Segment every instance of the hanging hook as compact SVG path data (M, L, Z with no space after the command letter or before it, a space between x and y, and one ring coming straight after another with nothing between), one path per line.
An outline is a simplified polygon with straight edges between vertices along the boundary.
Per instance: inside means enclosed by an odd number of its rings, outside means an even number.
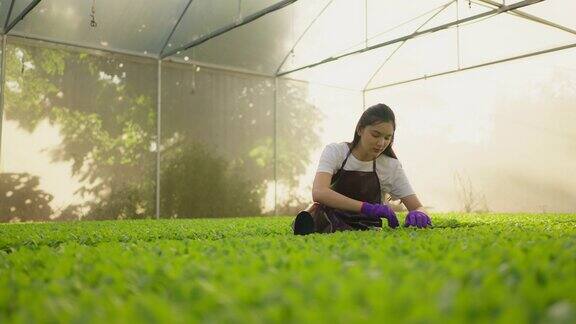
M95 0L93 0L92 3L90 18L91 17L90 25L92 28L96 28L98 24L97 23L95 19Z

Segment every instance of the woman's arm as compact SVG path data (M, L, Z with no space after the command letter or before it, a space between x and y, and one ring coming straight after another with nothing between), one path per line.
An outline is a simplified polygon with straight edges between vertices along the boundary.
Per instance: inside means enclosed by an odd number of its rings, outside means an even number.
M400 198L402 202L409 211L418 210L425 212L425 210L422 205L418 198L415 194L404 197L405 198Z
M313 184L312 193L313 201L323 204L330 207L345 210L356 212L360 212L363 202L356 200L350 198L338 193L330 188L330 183L332 178L332 174L325 172L317 172Z

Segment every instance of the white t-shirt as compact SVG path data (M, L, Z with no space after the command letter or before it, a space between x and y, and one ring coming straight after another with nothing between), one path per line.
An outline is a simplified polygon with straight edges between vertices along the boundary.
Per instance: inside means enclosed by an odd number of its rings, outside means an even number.
M403 170L400 161L382 154L376 160L376 170L380 183L382 194L389 193L393 199L398 199L415 194ZM326 146L321 155L318 167L317 172L326 172L334 175L340 168L350 148L345 141L340 143L333 143ZM361 161L356 158L351 153L343 169L350 171L360 171L371 172L373 169L373 161Z

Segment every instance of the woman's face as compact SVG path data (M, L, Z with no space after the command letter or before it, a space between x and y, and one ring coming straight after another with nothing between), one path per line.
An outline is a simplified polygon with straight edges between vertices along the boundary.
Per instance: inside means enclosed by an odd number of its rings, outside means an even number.
M374 159L380 155L389 145L391 143L394 132L394 128L392 122L381 122L371 125L369 125L359 130L358 134L360 135L360 147L368 157L369 156Z

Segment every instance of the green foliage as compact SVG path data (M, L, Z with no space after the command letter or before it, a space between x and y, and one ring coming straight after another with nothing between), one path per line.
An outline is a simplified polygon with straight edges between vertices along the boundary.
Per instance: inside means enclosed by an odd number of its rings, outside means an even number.
M152 213L149 211L154 210L154 206L148 201L152 201L153 197L147 201L142 200L142 192L148 192L152 193L152 188L144 188L134 184L129 186L127 185L121 187L115 188L112 194L113 198L89 204L90 208L90 212L86 216L77 218L89 220L103 220L112 218L108 215L113 215L115 219L137 219L149 217Z
M179 323L202 322L331 322L488 323L575 323L576 316L576 215L528 214L490 214L478 215L439 214L431 216L436 227L430 229L400 228L375 231L295 236L290 233L291 217L177 220L146 220L21 224L0 224L0 322L174 322Z
M278 180L289 185L289 187L298 187L298 179L297 175L304 173L307 167L311 162L309 153L320 147L320 122L325 116L314 106L308 103L302 103L302 93L306 93L308 85L302 82L283 81L279 82L278 118L277 131L278 135L277 140L277 167L280 171L278 175Z
M21 129L32 132L43 120L58 128L62 142L49 151L54 162L72 162L72 175L83 183L77 192L90 201L82 205L71 205L62 209L60 217L65 219L139 218L154 214L154 202L156 153L149 149L156 136L156 108L150 96L141 94L147 89L143 82L129 82L130 77L143 76L148 70L153 77L154 66L138 65L144 72L136 73L132 64L115 59L51 49L46 49L29 46L9 45L7 52L7 90L5 114L7 120L16 121ZM103 76L117 77L115 83ZM49 220L48 216L55 216L49 213L42 219Z
M188 215L207 217L241 216L258 214L260 210L259 206L260 202L257 192L253 189L253 184L243 178L242 173L227 164L225 160L215 155L204 146L198 143L189 143L173 146L163 154L163 164L161 176L161 208L163 217L184 217Z
M59 219L145 218L155 214L157 121L155 93L156 65L110 57L37 47L16 42L9 42L7 49L6 79L7 83L5 117L26 131L33 132L43 121L57 128L61 139L59 144L48 150L54 163L69 162L73 177L82 183L76 193L87 202L80 205L58 206ZM276 142L273 137L273 84L269 78L215 77L210 73L199 73L205 78L203 82L217 88L225 100L214 97L214 91L202 91L186 97L180 88L166 87L163 109L162 147L172 147L174 141L193 147L170 149L162 160L167 166L162 165L162 177L168 196L162 197L163 217L214 217L259 214L268 183L276 179L297 187L298 175L304 173L310 152L318 146L319 137L314 125L320 117L316 108L305 101L307 86L302 83L283 83L278 99L286 106ZM208 145L210 150L194 148L199 141ZM218 130L221 125L226 125L227 136L221 136ZM195 109L194 125L190 123L190 109ZM281 172L274 173L275 162ZM275 157L275 143L279 151Z
M38 220L47 219L53 212L48 203L54 198L50 194L38 189L39 181L38 177L25 173L4 173L0 175L0 222L15 221L15 220L24 221Z

